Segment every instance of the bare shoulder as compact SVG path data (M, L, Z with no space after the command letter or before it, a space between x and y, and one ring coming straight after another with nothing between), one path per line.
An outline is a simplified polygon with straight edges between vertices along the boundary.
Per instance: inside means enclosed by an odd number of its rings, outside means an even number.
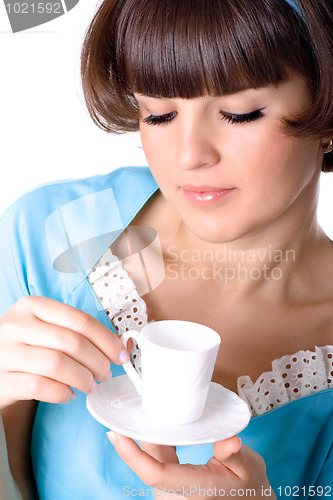
M9 463L13 476L22 492L24 492L24 498L30 498L34 488L34 484L31 461L30 455L31 439L33 425L38 403L35 401L20 401L1 410L1 414L5 431L7 446Z

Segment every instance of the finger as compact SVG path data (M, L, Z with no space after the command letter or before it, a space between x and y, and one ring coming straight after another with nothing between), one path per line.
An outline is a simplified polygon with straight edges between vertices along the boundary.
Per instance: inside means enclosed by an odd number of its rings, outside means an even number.
M240 438L237 436L233 436L233 437L214 443L213 448L213 452L216 459L224 463L228 459L235 455L240 449L242 444Z
M32 374L22 373L16 372L18 373L6 373L0 375L0 408L8 405L20 400L29 400L34 399L40 401L52 403L65 403L74 399L75 395L70 387L53 380L52 380Z
M171 489L180 489L187 485L198 486L202 488L212 483L215 478L214 471L205 466L195 466L190 464L182 465L174 463L162 463L157 460L141 449L132 439L113 432L106 433L110 441L114 446L118 454L137 475L141 478L143 482L150 486Z
M77 389L82 392L87 393L94 389L96 384L92 374L88 369L70 358L66 355L60 352L40 347L35 347L22 345L18 345L14 347L8 347L1 352L0 357L0 372L22 372L36 375L40 375Z
M260 467L264 469L265 467L263 459L255 452L246 446L242 446L241 439L237 436L235 436L226 440L214 443L213 450L215 459L226 467L241 479L248 479L252 467L254 466L258 474Z
M160 462L144 451L131 439L111 431L107 433L108 438L113 445L119 455L136 474L148 485L153 486L155 481L159 478L161 471L162 464Z
M119 364L126 363L129 359L128 354L119 338L110 330L103 325L96 319L92 316L82 311L50 298L29 296L21 299L17 304L22 313L31 313L36 317L42 321L68 329L78 333L82 335L94 345L114 363Z
M143 451L144 451L154 458L160 462L165 463L163 462L170 463L174 463L179 464L178 458L176 452L176 447L170 446L158 445L150 443L146 443L140 442L141 447Z
M105 380L110 373L110 360L95 346L83 336L78 333L71 330L44 322L34 317L26 321L24 332L22 331L11 336L11 343L7 339L7 344L13 345L19 343L37 347L44 347L65 354L90 370L94 377L101 382Z

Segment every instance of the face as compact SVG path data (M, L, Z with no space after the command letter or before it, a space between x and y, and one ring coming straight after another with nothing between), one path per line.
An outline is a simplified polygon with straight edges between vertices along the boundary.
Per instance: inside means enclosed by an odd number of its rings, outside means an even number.
M150 168L165 198L189 230L198 237L209 242L225 242L256 234L269 227L278 227L280 221L303 219L307 211L314 210L317 196L317 187L323 156L320 140L290 137L284 133L281 118L294 116L305 110L310 101L305 80L297 76L279 85L247 90L235 94L215 97L207 96L185 100L178 98L170 99L154 98L136 94L140 112L140 130L143 148Z

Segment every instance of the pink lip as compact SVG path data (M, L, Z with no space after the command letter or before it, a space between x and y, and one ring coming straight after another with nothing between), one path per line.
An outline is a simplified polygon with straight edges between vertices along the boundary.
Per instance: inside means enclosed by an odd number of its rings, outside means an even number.
M220 188L209 186L200 186L185 185L183 188L183 192L186 199L191 203L195 205L205 206L212 205L224 198L233 191L236 189L234 188Z

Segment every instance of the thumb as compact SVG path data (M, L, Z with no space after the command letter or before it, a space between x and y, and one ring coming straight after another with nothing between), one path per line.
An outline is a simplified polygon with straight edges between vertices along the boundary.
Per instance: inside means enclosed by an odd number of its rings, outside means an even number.
M241 440L237 435L232 437L225 440L214 443L213 449L214 457L223 464L234 455L240 451L241 445Z
M234 436L228 439L214 443L213 448L214 458L213 456L211 460L217 461L224 466L240 477L243 475L245 468L244 459L242 451L242 445L241 440L238 436Z

